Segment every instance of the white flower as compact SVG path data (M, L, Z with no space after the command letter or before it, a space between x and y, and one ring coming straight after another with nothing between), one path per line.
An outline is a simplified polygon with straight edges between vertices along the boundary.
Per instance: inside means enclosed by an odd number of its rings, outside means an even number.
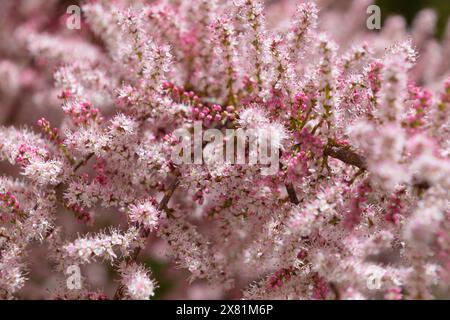
M152 295L153 297L156 285L153 279L150 278L150 274L143 267L133 263L128 264L123 262L119 268L122 277L121 282L125 287L128 298L136 300L149 300Z
M23 175L25 175L34 180L40 184L45 185L49 184L54 185L58 184L62 179L63 167L63 163L58 160L53 160L49 161L33 161L28 165L24 169Z

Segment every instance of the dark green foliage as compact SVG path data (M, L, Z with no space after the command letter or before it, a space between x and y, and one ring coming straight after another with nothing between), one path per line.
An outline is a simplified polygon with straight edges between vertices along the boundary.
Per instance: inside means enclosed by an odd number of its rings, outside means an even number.
M381 7L382 11L383 18L384 18L391 14L400 14L406 17L407 20L410 24L419 10L426 8L431 8L435 9L438 14L439 18L438 25L438 35L442 36L445 31L445 27L448 19L450 15L450 0L377 0L376 3Z

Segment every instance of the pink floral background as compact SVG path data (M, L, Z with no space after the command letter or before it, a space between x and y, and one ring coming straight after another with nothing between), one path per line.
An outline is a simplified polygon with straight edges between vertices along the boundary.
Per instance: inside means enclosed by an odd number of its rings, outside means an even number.
M401 16L384 16L380 31L367 28L371 0L317 1L204 0L116 1L1 0L0 13L0 299L432 299L448 297L450 274L450 124L450 25L441 40L435 36L437 13L428 9L419 12L410 26ZM180 128L191 130L194 121L202 121L203 129L252 129L255 134L270 134L272 146L281 150L279 172L270 176L261 175L262 164L175 164L170 157L179 140L173 133ZM75 3L81 10L79 30L67 27L78 16L67 8Z

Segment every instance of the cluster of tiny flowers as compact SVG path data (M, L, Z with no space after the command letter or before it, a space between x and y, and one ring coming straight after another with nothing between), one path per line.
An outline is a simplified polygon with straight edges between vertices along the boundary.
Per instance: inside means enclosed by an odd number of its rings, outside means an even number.
M121 273L121 281L126 289L126 294L130 299L137 300L147 300L154 296L154 292L156 288L156 285L153 279L151 279L149 273L143 267L138 265L134 263L130 264L123 263L119 268L119 272Z
M79 263L88 263L95 259L103 259L113 261L118 257L116 251L120 251L123 255L127 255L130 250L135 244L134 242L138 236L136 229L131 228L124 234L122 234L117 231L112 230L110 235L105 234L101 234L76 239L73 243L66 244L63 248L69 257L79 261Z
M410 28L401 16L387 17L377 33L366 28L368 0L335 1L307 0L240 0L78 1L82 10L80 29L67 29L66 0L1 0L0 5L0 253L0 299L28 298L79 299L222 298L243 299L427 299L448 297L450 274L450 23L441 41L434 37L436 15L431 9L420 12ZM74 290L68 286L66 268L80 265L82 287ZM277 157L270 168L260 159Z
M140 224L151 231L156 230L159 224L160 213L150 201L146 201L136 204L138 205L132 205L129 209L129 213L128 218L129 216L130 221L135 222Z

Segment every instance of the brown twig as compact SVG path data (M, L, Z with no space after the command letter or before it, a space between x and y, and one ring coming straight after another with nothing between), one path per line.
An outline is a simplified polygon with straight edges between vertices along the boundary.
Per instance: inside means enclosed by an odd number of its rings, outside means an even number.
M360 169L358 175L367 170L365 158L351 150L348 146L326 146L323 153L325 157L331 157L339 160L345 163L356 167ZM296 205L299 204L299 201L292 183L286 184L286 188L289 198L290 202Z
M323 154L339 160L347 164L357 167L362 170L367 170L366 161L364 157L356 153L346 146L327 146L324 150Z
M87 163L94 155L94 153L91 153L87 155L86 158L85 158L81 160L77 163L74 166L73 170L74 172L78 170L81 166Z

